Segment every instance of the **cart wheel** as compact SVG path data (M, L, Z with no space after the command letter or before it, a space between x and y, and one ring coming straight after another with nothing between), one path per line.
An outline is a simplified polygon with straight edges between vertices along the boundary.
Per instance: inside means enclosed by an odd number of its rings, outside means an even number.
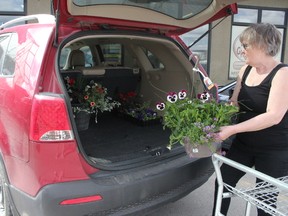
M3 166L0 162L0 200L0 215L3 216L13 216L11 209L10 201L8 197L8 191L6 181L4 175L5 177L5 173L3 169Z

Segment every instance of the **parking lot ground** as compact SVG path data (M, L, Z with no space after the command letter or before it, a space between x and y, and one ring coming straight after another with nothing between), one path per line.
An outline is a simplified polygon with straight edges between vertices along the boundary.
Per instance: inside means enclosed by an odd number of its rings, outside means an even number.
M206 183L185 197L181 199L176 202L169 204L155 211L147 216L212 216L212 212L214 196L214 184L216 176L214 173ZM227 216L244 216L245 214L246 202L240 198L234 197L232 199L230 208ZM254 179L244 177L240 184L244 184L255 181ZM256 209L253 205L252 207L250 216L257 216Z

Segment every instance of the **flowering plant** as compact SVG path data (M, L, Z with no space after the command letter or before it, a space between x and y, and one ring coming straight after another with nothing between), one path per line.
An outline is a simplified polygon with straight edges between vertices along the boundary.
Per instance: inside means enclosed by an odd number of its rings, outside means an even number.
M231 119L238 111L238 107L218 102L211 98L210 94L206 92L198 94L197 98L189 99L185 90L183 90L177 94L175 93L169 93L167 97L167 103L157 103L157 109L164 111L163 120L164 128L168 128L171 130L169 148L171 149L174 144L179 143L183 145L186 144L185 139L188 139L191 146L208 145L213 152L215 152L215 150L211 144L217 141L215 134L221 126L227 125L231 123Z
M128 116L133 118L135 120L142 121L142 122L154 120L161 118L157 115L157 112L150 108L150 103L148 102L141 103L138 97L137 98L137 93L133 91L125 93L119 93L119 100L121 104L120 109L119 109L121 113Z
M84 111L88 113L93 113L97 114L99 110L100 112L108 111L112 111L113 108L120 105L120 103L116 101L112 100L112 98L107 96L107 88L103 87L101 84L97 83L92 80L86 85L85 80L80 78L76 79L70 78L68 75L66 78L65 76L66 86L72 104L74 115L81 111Z
M126 109L126 114L138 120L143 121L147 121L154 120L158 118L157 111L156 113L153 109L149 108L149 104L147 103L142 103L144 104L140 104L137 106Z
M134 107L140 102L137 102L137 93L133 91L129 91L131 92L122 93L122 92L118 94L118 100L120 101L121 105L121 109L127 109L133 107Z

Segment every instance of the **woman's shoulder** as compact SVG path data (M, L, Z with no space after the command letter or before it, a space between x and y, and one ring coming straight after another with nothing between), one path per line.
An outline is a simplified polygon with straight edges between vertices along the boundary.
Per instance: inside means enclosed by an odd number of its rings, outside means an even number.
M285 82L286 84L288 77L288 65L286 64L281 64L281 68L280 66L279 68L275 74L273 81L274 80L275 80L276 77L276 80Z
M277 65L278 67L278 69L277 74L281 74L286 75L288 74L288 64L281 63Z
M280 69L278 70L282 70L287 72L288 70L288 64L281 63L280 65L281 65Z

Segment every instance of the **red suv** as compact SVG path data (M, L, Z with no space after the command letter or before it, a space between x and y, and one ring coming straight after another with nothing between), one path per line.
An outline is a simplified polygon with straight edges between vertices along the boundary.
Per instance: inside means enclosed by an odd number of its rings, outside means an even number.
M226 5L226 0L181 1L148 0L144 1L100 0L55 0L51 2L55 15L32 15L7 22L0 27L0 154L2 202L6 215L41 216L119 215L146 214L153 209L181 198L206 182L213 172L213 168L210 158L188 158L182 145L171 149L165 148L169 142L169 131L163 129L161 122L161 112L154 109L157 102L165 100L166 93L186 89L188 93L206 90L203 84L203 77L192 71L196 59L178 36L192 29L237 11L236 4ZM88 119L88 126L81 127L83 122L77 120L78 112L86 108L79 88L77 93L76 82L85 82L83 92L95 87L100 96L104 92L106 97L101 107L100 99L90 105L96 107ZM127 97L137 98L137 102L143 105L142 110L153 110L153 116L159 117L150 124L144 125L142 121L136 123L120 114L121 106L125 103L125 110L131 110L132 105L125 102Z

